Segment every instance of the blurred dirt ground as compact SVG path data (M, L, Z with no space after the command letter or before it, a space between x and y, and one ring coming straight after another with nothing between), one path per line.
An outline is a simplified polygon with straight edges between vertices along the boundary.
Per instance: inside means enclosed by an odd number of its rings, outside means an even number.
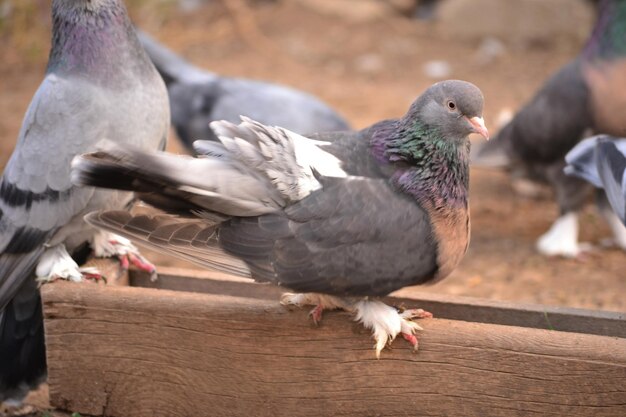
M414 20L399 15L357 20L318 12L295 1L259 2L248 8L241 2L209 2L191 12L184 12L172 1L129 1L131 14L138 25L199 66L224 74L269 80L290 85L312 93L327 101L348 118L355 128L361 128L381 119L403 115L413 98L435 80L427 77L423 69L425 63L432 60L447 61L451 70L448 78L461 78L475 83L483 90L486 100L485 118L493 134L496 130L498 114L504 108L515 109L528 99L549 74L576 54L581 45L579 40L563 39L525 44L502 44L498 55L485 53L485 42L452 35L442 24ZM471 181L472 239L469 252L459 268L443 282L419 290L524 302L626 311L626 254L614 249L593 252L583 261L541 257L534 251L534 242L551 224L557 214L557 208L550 198L528 199L514 195L504 173L474 169ZM5 164L14 145L24 112L44 73L49 45L49 1L28 0L29 9L16 8L0 27L0 167ZM590 205L582 216L581 239L596 244L610 232ZM180 150L172 133L170 142L172 150ZM158 262L172 264L172 260L159 257Z
M505 108L516 109L529 98L548 75L575 55L581 45L579 39L545 39L541 42L503 44L484 42L455 34L443 24L419 21L391 14L383 18L349 19L327 13L320 13L295 1L259 2L250 8L240 1L212 1L190 12L182 11L174 1L128 0L132 17L138 25L199 66L219 73L280 82L315 94L334 106L358 129L381 119L402 116L415 96L436 80L426 77L423 68L428 61L439 60L449 63L450 73L446 78L461 78L475 83L482 89L486 99L485 117L492 134L496 131L498 115ZM530 199L514 195L504 173L474 169L471 181L472 238L469 251L460 267L443 282L416 290L503 300L620 311L626 313L626 255L618 249L604 249L591 253L583 260L545 258L535 252L534 243L557 216L557 207L550 198ZM13 148L25 109L44 74L49 44L49 0L20 0L0 3L0 166L4 166ZM582 240L596 244L609 235L608 229L590 204L581 217ZM157 264L194 266L155 254ZM172 133L170 149L181 150Z

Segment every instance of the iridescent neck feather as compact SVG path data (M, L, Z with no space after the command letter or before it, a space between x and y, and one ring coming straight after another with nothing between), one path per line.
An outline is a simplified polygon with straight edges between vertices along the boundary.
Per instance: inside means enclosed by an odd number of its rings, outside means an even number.
M371 147L374 158L380 163L394 166L391 182L401 190L424 204L432 205L436 208L466 206L469 181L469 141L465 138L445 138L434 129L414 121L410 123L393 122L380 127L372 136Z

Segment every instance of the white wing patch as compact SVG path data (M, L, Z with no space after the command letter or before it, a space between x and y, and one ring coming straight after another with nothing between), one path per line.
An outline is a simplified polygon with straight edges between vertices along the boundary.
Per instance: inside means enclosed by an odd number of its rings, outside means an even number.
M282 128L286 134L290 136L294 143L296 159L299 165L304 168L313 168L323 176L334 177L347 177L347 173L341 168L341 162L337 157L319 148L322 146L327 146L331 144L330 142L314 140L307 138Z
M315 177L313 169L323 176L344 178L348 175L341 167L341 161L333 155L319 148L322 146L330 145L330 142L320 141L307 138L283 128L278 128L292 141L295 160L301 171L301 175L298 176L299 199L302 199L312 192L322 187Z
M266 126L258 122L242 116L242 123L237 125L224 121L211 122L211 126L222 143L232 156L247 166L251 170L268 178L279 193L288 201L298 201L304 198L312 192L321 188L321 184L315 179L314 170L323 176L338 177L347 177L347 173L341 168L341 161L333 155L320 148L331 143L307 138L283 128Z

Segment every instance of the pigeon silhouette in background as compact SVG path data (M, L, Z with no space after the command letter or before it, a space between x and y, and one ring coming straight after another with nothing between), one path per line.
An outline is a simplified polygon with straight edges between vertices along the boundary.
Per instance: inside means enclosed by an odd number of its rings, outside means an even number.
M600 135L583 140L566 155L567 165L565 169L565 173L584 179L596 187L604 190L606 194L606 199L622 223L626 225L626 138L616 138L605 135ZM601 205L601 209L606 209L605 205Z
M123 264L131 262L148 269L152 268L126 239L99 231L84 222L83 216L96 209L122 209L131 201L132 193L73 186L70 181L70 164L75 155L95 150L103 140L120 141L145 150L163 148L169 128L169 111L167 93L164 83L140 45L121 0L52 0L52 43L46 75L27 110L15 149L3 173L0 184L0 401L17 407L29 390L45 379L46 369L41 302L36 280L47 281L61 278L77 281L86 276L98 276L97 270L81 270L70 255L78 254L89 242L98 256L118 256Z
M537 250L546 255L577 256L581 250L578 240L578 211L584 206L592 189L586 182L564 173L565 156L580 140L594 132L626 136L626 2L621 0L605 0L598 3L599 14L591 35L580 55L556 73L498 134L494 139L475 151L472 156L472 164L480 166L508 166L514 178L524 178L547 183L553 188L561 214L548 231L538 239ZM602 210L613 230L616 242L621 248L626 250L626 232L611 210Z
M341 116L327 105L311 95L285 86L240 78L225 77L197 68L159 43L144 32L138 31L139 37L145 49L165 81L168 89L171 106L171 121L179 138L188 149L193 151L193 142L199 139L208 140L218 140L209 126L210 122L217 120L226 120L237 124L241 115L246 116L268 125L277 125L301 134L320 132L349 130L350 126Z
M211 123L219 142L196 141L199 158L144 152L124 146L75 158L73 165L72 180L78 184L138 192L143 201L175 215L132 215L125 211L99 211L88 216L88 222L154 248L211 268L283 286L303 294L285 294L283 304L316 305L311 314L317 322L325 309L341 308L349 311L375 334L377 355L399 333L417 348L414 331L419 328L410 318L429 316L422 310L408 310L402 313L368 296L382 296L405 286L425 283L448 276L461 260L469 243L468 183L469 175L469 134L474 132L489 137L482 118L483 96L475 85L461 81L444 81L433 85L416 100L402 119L383 121L359 132L318 133L308 138L279 127L270 127L246 118L238 125L223 121ZM244 262L226 261L225 255Z

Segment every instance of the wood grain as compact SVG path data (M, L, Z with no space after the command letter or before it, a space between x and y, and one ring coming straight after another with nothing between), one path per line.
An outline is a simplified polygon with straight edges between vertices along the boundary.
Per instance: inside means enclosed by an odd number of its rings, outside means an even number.
M626 339L610 337L438 319L422 320L421 349L413 354L404 340L396 340L392 350L384 350L380 360L375 359L370 336L345 313L327 313L320 327L312 326L304 310L289 311L272 300L125 287L107 287L59 282L42 287L46 330L51 404L85 414L127 417L162 416L383 416L523 416L542 415L565 416L626 416Z
M626 313L508 302L420 292L411 289L410 298L406 290L397 291L393 297L389 297L385 300L392 305L404 305L410 307L419 307L434 313L435 317L467 321L573 332L626 338ZM284 289L268 284L255 284L249 279L240 278L217 272L188 269L159 267L159 280L151 282L148 274L138 271L131 271L130 285L143 287L228 295L270 300L278 300Z

